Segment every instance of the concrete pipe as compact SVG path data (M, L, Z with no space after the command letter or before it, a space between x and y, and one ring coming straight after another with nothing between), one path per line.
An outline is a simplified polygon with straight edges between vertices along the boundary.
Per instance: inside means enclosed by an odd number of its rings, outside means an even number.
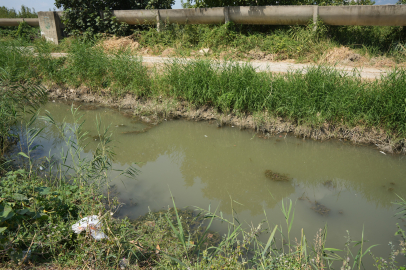
M115 10L111 12L116 18L119 22L124 22L130 25L149 24L158 22L157 21L157 17L158 13L157 10Z
M39 19L37 18L14 18L10 19L8 18L0 18L0 26L19 26L20 23L24 21L29 25L34 27L38 27L39 25Z
M379 6L319 6L319 17L325 24L332 25L351 25L374 26L406 26L406 5L381 5Z
M225 22L224 7L218 7L216 8L206 8L184 9L175 9L173 10L169 9L163 10L159 10L160 16L160 20L163 22L182 24L217 24Z
M284 25L307 24L313 17L314 6L240 6L234 6L229 8L229 17L231 21L237 24L251 24L274 25Z

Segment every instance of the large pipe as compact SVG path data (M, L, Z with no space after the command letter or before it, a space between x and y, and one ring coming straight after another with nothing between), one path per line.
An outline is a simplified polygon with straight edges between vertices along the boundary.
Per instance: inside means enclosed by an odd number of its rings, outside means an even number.
M318 7L319 11L319 17L326 25L352 25L375 26L406 26L406 5L381 5L379 6L322 6Z
M365 25L388 26L406 26L406 5L384 5L382 6L274 6L244 6L209 8L183 9L141 10L114 10L112 12L119 22L125 22L131 25L142 24L154 24L160 21L169 23L188 24L216 24L231 21L237 24L287 25L302 24L307 24L309 20L318 17L327 25ZM0 18L0 26L17 26L23 21L32 26L39 26L39 20L35 18L24 19L26 18L8 19ZM62 16L62 12L57 12L58 18Z
M183 9L173 9L175 10L167 9L159 10L160 18L161 21L170 23L187 24L217 24L225 22L225 8L221 7L217 7L215 8L205 8Z
M116 17L116 19L120 22L124 22L131 25L145 24L149 24L156 23L157 21L157 10L112 10L112 15Z
M237 24L252 24L275 25L284 25L307 24L313 17L314 6L240 6L235 6L233 7L229 7L229 17L231 21Z
M0 18L0 26L19 26L20 23L24 21L29 25L34 27L38 27L39 25L39 19L37 18L11 18L13 19L7 18Z

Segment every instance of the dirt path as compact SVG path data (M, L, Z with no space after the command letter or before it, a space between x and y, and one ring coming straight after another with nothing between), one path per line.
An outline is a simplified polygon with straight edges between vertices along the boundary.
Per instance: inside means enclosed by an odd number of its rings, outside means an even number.
M236 61L236 63L243 64L249 63L251 65L259 72L286 73L290 71L300 70L304 73L306 72L306 68L313 66L318 66L315 64L300 64L285 62L261 61L252 61L248 62L244 61ZM360 77L364 79L379 79L383 76L387 74L390 69L386 68L358 68L347 66L337 65L333 67L341 71L346 75L351 76L355 74ZM148 56L143 56L142 58L143 62L147 64L158 65L178 58L174 57ZM52 53L51 55L54 57L63 57L69 55L66 53ZM193 59L184 59L188 61Z

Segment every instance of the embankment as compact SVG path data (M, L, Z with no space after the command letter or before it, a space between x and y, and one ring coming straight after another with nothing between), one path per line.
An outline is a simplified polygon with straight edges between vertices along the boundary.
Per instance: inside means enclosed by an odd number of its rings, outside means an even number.
M101 93L92 93L89 89L83 88L62 88L53 86L48 88L50 100L60 99L73 102L97 104L104 106L114 107L119 109L125 114L130 117L138 117L144 122L156 124L166 119L177 119L181 118L193 121L214 121L220 127L227 125L237 127L241 129L251 129L255 130L260 134L256 135L265 139L280 134L286 135L287 134L307 139L322 140L335 139L353 142L351 143L370 145L381 151L389 153L399 153L403 154L406 152L405 139L393 137L382 129L361 127L362 126L349 127L343 124L334 125L325 123L321 126L301 125L280 117L275 117L266 112L254 113L243 113L237 114L233 112L227 113L222 112L214 107L205 105L197 107L191 103L186 101L179 101L172 99L148 99L140 98L132 94L128 94L122 97L111 97L110 95Z
M231 125L259 130L267 136L280 133L289 133L306 138L324 140L333 138L374 145L384 152L405 153L404 143L406 136L406 92L403 87L406 83L406 71L402 69L393 70L378 80L363 80L356 74L352 76L330 67L322 66L308 67L305 71L299 70L281 74L258 72L252 65L233 62L219 62L208 60L195 60L185 61L174 59L165 63L156 69L144 66L141 59L125 52L109 55L100 48L83 43L72 43L68 54L57 59L52 57L49 45L45 43L38 43L33 51L23 50L18 43L1 44L0 53L0 66L16 81L46 85L49 90L51 98L61 98L77 101L94 102L129 110L132 115L151 115L158 120L158 116L169 117L185 117L197 120L215 120L220 125Z

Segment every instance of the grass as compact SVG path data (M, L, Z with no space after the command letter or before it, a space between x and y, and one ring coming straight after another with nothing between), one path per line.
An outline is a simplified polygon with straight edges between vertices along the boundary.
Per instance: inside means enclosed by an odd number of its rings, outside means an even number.
M30 82L52 84L62 87L85 88L95 92L100 92L117 97L130 93L136 96L155 99L163 96L181 101L185 100L196 106L210 105L224 112L249 113L266 113L275 117L280 117L300 125L306 125L316 128L326 124L338 126L372 128L384 130L395 138L404 138L406 134L406 124L405 106L406 94L404 87L406 80L406 71L402 69L395 69L380 80L364 81L357 76L348 76L333 68L322 66L308 68L305 72L297 71L282 75L278 74L259 73L249 64L242 65L231 62L220 62L208 60L175 60L167 63L162 70L148 70L138 57L131 57L128 51L120 52L109 56L98 47L77 41L73 42L67 57L51 58L52 45L42 42L36 44L37 57L31 51L22 49L17 41L0 43L0 67L20 82L25 83Z
M10 73L5 70L0 68L0 162L3 156L11 146L17 142L18 137L16 134L15 126L21 117L21 112L26 111L35 111L42 103L46 102L46 95L44 89L37 85L31 85L29 86L21 85L16 82L12 72Z
M364 239L352 241L348 235L344 250L326 247L327 227L319 231L312 244L303 232L296 242L291 241L290 236L295 213L294 204L291 200L282 201L282 211L287 225L275 225L266 216L263 223L245 229L234 216L229 221L216 211L199 209L195 212L178 209L175 203L168 211L152 212L138 220L132 221L127 218L115 218L120 206L120 201L109 192L110 175L114 153L108 145L111 141L108 129L102 130L100 121L96 121L99 139L97 148L90 157L83 157L82 153L86 145L86 134L81 128L83 124L79 110L72 107L71 112L75 120L73 124L57 124L49 114L42 119L54 128L57 139L65 143L59 157L52 156L41 159L36 158L36 139L42 132L34 126L38 116L34 110L29 121L23 123L22 134L18 140L21 151L12 158L20 161L0 175L0 267L9 268L22 267L29 262L32 268L48 267L108 269L122 268L129 269L238 269L331 269L341 264L344 269L361 269L366 256L373 246L366 246ZM243 91L247 84L260 86L259 79L269 79L268 75L255 73L251 68L231 65L222 67L199 61L186 66L202 72L196 81L188 81L178 86L180 90L198 83L207 90L202 92L203 103L210 102L215 89L220 86L230 93L231 103L218 103L235 110L234 106L242 106L250 99L249 92ZM33 57L29 52L12 49L7 52L16 59L22 58L10 70L24 85L19 85L15 79L5 78L0 86L6 91L12 87L30 89L34 95L38 89L28 87L29 83L52 78L64 79L61 72L48 67L47 76L38 69L31 70L39 77L26 77L23 63L35 65L39 61L62 61L43 56ZM96 242L88 232L73 233L71 226L80 219L90 215L97 215L103 223L101 230L109 237ZM159 88L164 94L177 96L181 92L168 86L168 80L183 83L183 80L173 80L172 75L181 76L169 68L158 79L145 74L153 87L157 80L165 87ZM374 258L377 269L398 269L394 259L405 252L405 244L392 245L390 259ZM69 66L69 58L62 62L62 67L87 76L100 76L85 64L75 69ZM215 219L221 221L229 228L228 233L222 236L210 231L210 226ZM96 52L90 52L92 56L107 64L107 75L113 59ZM179 98L194 98L199 101L199 95L196 87ZM118 173L134 178L138 172L130 167ZM227 82L242 73L246 76L237 83ZM237 102L234 95L239 91L247 96ZM259 240L260 233L270 235L265 243ZM104 88L97 83L89 86L96 91ZM400 214L404 213L404 200L400 200ZM406 237L400 228L397 234L405 241ZM89 55L80 50L89 50L85 48L78 48L78 55ZM88 83L88 77L79 77L79 82ZM183 64L173 63L173 67L178 68ZM289 75L279 80L289 81ZM9 122L0 122L3 127Z
M405 136L406 132L404 108L406 93L403 86L406 78L405 70L395 70L381 80L372 82L362 81L356 77L346 76L335 69L321 66L308 69L304 75L301 71L289 73L285 75L275 75L263 73L257 73L250 65L239 65L232 63L218 63L207 61L193 61L188 63L174 62L167 65L164 77L169 85L168 95L189 101L194 104L199 105L209 104L225 111L230 110L253 113L261 111L266 111L274 116L283 117L300 124L319 126L325 123L336 125L343 124L352 127L357 125L369 127L382 128L401 137Z
M313 31L313 22L309 21L308 25L297 26L238 25L231 23L216 25L187 25L165 24L161 32L157 32L154 25L131 26L128 33L133 40L139 43L141 48L150 48L154 54L158 54L168 48L175 48L179 55L188 56L203 48L210 48L216 58L221 55L234 59L256 59L255 51L273 55L273 60L295 59L301 62L318 62L323 54L331 49L343 46L349 47L367 58L388 58L399 64L406 60L406 32L404 27L400 26L334 26L324 25L321 21L317 21L317 31ZM17 37L32 41L38 36L38 28L30 27L24 23L17 27L0 27L0 37ZM37 17L35 11L23 6L20 12L0 6L0 17L14 18L19 17ZM68 49L64 45L53 48L55 50L64 50Z
M363 26L328 26L319 21L317 31L313 31L313 23L303 26L271 26L237 25L230 23L223 25L183 25L169 24L165 26L164 31L158 32L154 28L146 27L135 28L132 38L145 48L151 48L154 53L159 53L168 48L175 48L180 55L190 56L195 51L205 48L210 48L216 57L223 54L234 59L255 59L255 51L261 51L267 54L272 54L275 60L296 59L301 62L317 62L325 52L337 47L346 46L369 58L376 57L387 57L398 63L405 61L406 52L404 48L406 35L403 27Z

